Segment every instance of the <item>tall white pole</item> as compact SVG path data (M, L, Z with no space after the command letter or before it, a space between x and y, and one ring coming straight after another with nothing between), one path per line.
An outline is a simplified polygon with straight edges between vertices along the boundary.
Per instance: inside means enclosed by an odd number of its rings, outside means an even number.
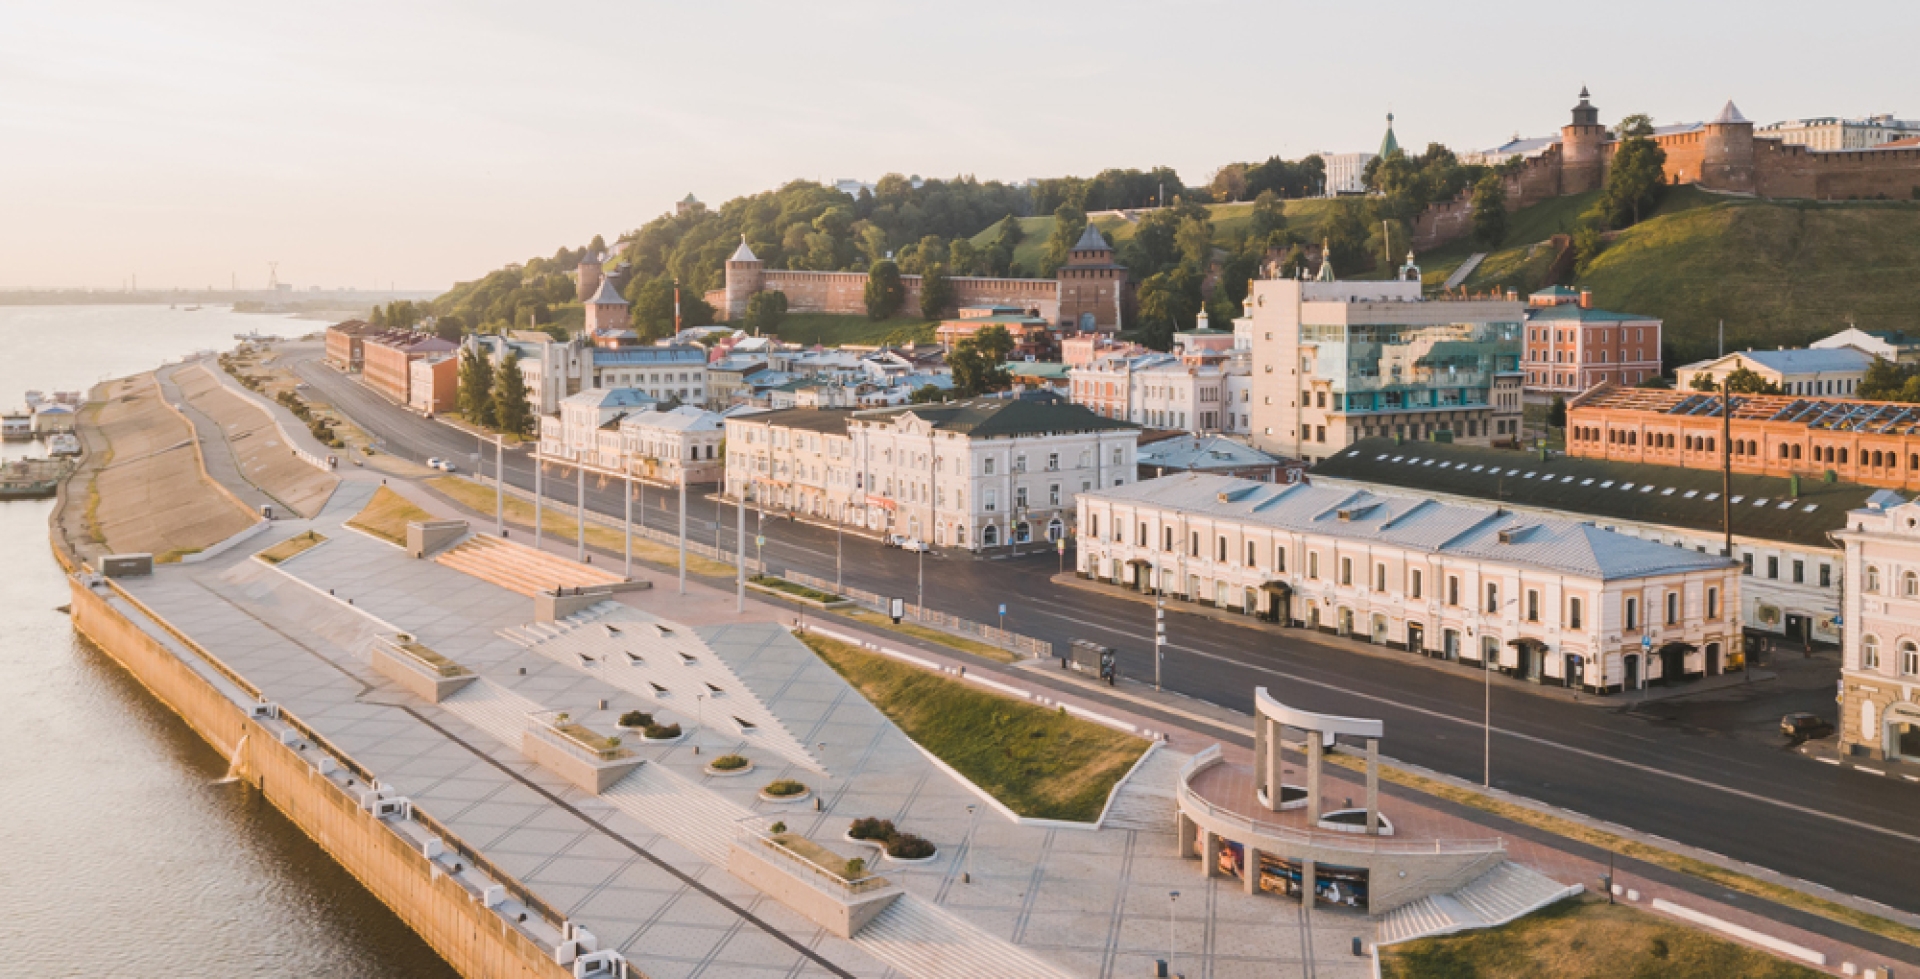
M746 579L744 557L744 534L746 523L745 518L746 514L745 505L749 482L743 481L739 489L736 536L736 612L744 614L744 599Z
M496 450L496 534L504 537L504 448L503 439L499 436L495 436Z
M535 507L535 549L540 549L543 544L544 525L543 510L544 493L543 488L543 458L537 444L534 452L535 474L534 485Z
M1155 630L1155 688L1158 692L1161 688L1161 671L1166 639L1165 626L1164 594L1156 599Z
M631 579L632 569L633 505L634 489L632 476L629 472L626 479L625 508L624 569L623 574Z
M586 562L585 539L586 520L585 497L585 469L583 461L576 460L577 490L576 515L577 525L577 553L576 560L581 563Z
M679 484L679 594L684 596L686 592L687 555L687 525L686 472L683 467Z

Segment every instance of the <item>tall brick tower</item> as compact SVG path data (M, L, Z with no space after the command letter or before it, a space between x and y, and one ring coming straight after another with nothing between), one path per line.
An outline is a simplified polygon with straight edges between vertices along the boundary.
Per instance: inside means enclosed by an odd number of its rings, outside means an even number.
M750 298L763 289L764 263L750 250L742 234L741 243L725 264L725 309L721 311L725 319L730 322L737 322L745 316Z
M584 303L598 294L604 274L604 255L589 250L582 258L577 267L577 298Z
M1605 151L1607 132L1598 119L1598 109L1591 104L1588 90L1583 86L1579 96L1580 101L1572 110L1572 122L1562 129L1560 194L1574 194L1600 188L1604 183L1606 166Z
M1080 238L1069 252L1067 260L1056 272L1056 285L1059 304L1059 322L1066 333L1115 332L1120 329L1123 298L1127 283L1127 269L1113 261L1114 251L1100 231L1089 221Z
M586 335L598 345L603 342L612 342L612 333L629 329L629 303L618 293L610 279L602 278L596 294L587 300L584 307Z
M1753 124L1743 116L1732 102L1728 101L1718 116L1706 124L1702 142L1702 160L1700 182L1703 186L1716 190L1747 193L1754 192L1754 147Z

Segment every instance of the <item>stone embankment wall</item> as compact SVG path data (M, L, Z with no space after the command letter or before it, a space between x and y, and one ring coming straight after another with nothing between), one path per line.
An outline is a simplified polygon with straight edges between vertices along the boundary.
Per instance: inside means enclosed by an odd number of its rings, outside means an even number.
M254 720L203 677L75 577L72 588L72 618L77 629L119 663L224 756L245 739L241 776L331 855L464 976L497 979L561 979L573 973L554 963L550 952L513 928L498 914L482 906L464 887L442 873L420 852L310 764L308 757L279 742L275 734Z

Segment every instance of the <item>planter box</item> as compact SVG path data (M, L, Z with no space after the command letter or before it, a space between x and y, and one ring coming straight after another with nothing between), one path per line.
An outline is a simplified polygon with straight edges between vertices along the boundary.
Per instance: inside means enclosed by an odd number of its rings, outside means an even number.
M597 752L554 730L543 723L534 721L523 731L521 749L523 756L578 787L598 795L641 765L644 761L623 748Z
M727 866L731 874L840 938L850 938L901 895L902 889L881 878L872 878L872 889L857 892L841 886L799 857L759 838L737 839L731 845Z
M814 599L794 594L776 587L748 581L746 585L748 589L788 601L822 610L850 607L856 605L853 601L843 598L827 601Z
M458 664L433 654L409 640L404 641L394 637L377 637L370 647L372 665L376 671L416 696L433 703L438 703L476 679L476 675Z
M735 769L716 769L710 764L704 766L705 774L716 777L729 777L745 775L754 771L756 766L750 761L745 766Z
M769 795L763 790L756 794L763 801L772 803L795 802L804 801L812 796L812 792L809 787L806 791L790 796L779 796Z

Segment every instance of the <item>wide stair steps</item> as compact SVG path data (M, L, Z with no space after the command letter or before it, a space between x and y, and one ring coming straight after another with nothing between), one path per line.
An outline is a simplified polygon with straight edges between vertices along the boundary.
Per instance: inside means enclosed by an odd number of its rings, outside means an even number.
M1117 792L1101 828L1127 829L1174 833L1177 810L1175 791L1179 770L1191 756L1163 747L1156 750Z
M1507 860L1453 893L1426 897L1389 912L1380 922L1376 943L1381 946L1427 937L1501 925L1583 891L1582 885L1565 885L1519 864Z
M522 742L527 716L542 709L541 705L517 694L483 677L441 701L439 705L471 725L484 731L506 745L518 750Z
M566 635L575 630L604 618L611 613L625 607L614 601L602 601L570 616L550 623L537 622L503 628L495 631L497 635L524 648L531 649L546 641Z
M1443 290L1450 290L1460 287L1472 274L1489 254L1484 252L1471 254L1448 278L1443 285Z
M474 535L463 542L435 556L436 562L528 597L557 587L570 588L618 584L625 581L624 577L489 535Z
M604 791L600 798L709 863L719 867L726 867L736 824L752 814L751 810L737 805L657 765L645 764Z
M903 894L852 938L864 950L912 979L1067 979L1068 973L912 894Z

